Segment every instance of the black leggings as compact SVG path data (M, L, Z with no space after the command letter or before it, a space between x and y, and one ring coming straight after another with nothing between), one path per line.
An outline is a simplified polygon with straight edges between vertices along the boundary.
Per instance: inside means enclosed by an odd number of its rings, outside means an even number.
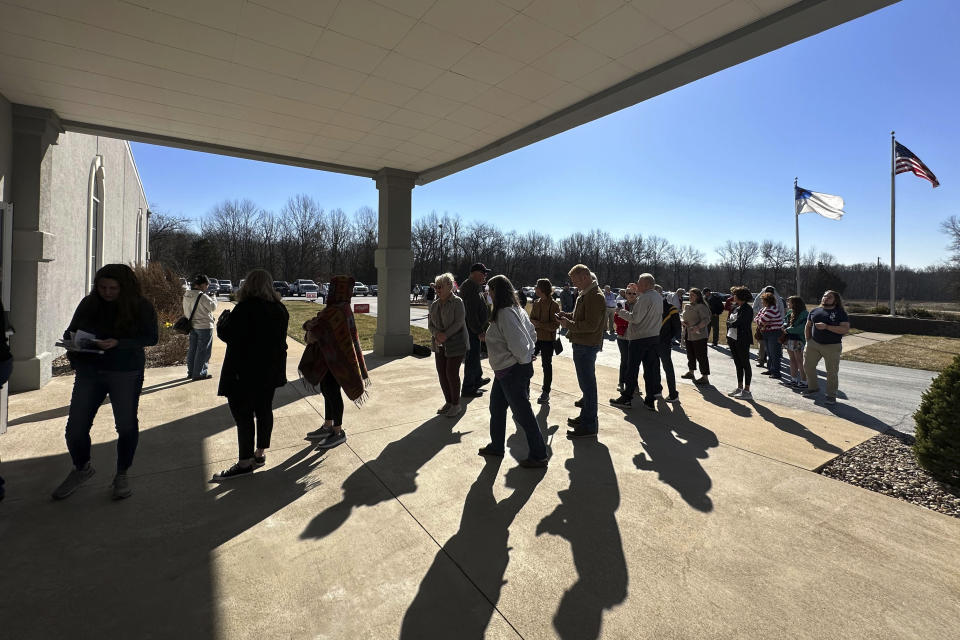
M344 404L340 386L332 372L328 371L321 381L319 386L325 401L325 420L332 420L334 426L342 426L342 421L344 408Z
M738 387L749 387L751 382L752 374L750 363L750 343L745 340L741 341L728 338L728 345L735 364L738 383Z
M239 452L239 460L247 460L254 457L254 436L256 436L256 447L263 449L269 448L273 425L272 405L275 389L271 388L267 390L259 390L241 395L228 396L228 405L237 425Z
M540 356L543 372L542 393L550 393L551 389L553 373L552 368L552 359L554 355L554 341L537 340L536 346Z

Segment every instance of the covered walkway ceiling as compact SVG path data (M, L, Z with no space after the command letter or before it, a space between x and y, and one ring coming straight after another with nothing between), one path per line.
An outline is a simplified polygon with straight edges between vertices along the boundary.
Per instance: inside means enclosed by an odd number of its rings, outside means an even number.
M366 176L386 166L417 173L421 185L571 128L888 5L894 0L374 0L0 0L0 91L9 101L55 110L66 129Z

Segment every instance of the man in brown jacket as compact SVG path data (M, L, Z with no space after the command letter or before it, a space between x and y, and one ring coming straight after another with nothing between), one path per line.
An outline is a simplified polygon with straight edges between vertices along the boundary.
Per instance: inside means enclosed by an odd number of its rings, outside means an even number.
M576 264L568 273L571 281L580 293L576 300L573 312L559 312L558 318L562 326L568 331L567 336L572 345L573 357L578 381L582 394L580 416L568 418L568 425L574 427L566 433L568 438L595 437L598 431L597 387L595 365L597 354L602 348L604 323L606 318L606 305L604 297L591 273L589 268L582 264Z

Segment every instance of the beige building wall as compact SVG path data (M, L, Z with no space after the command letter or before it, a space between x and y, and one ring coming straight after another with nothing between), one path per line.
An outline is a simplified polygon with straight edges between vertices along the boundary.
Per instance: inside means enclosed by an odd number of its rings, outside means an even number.
M10 381L10 391L37 389L50 380L52 360L64 352L54 345L65 330L79 301L90 291L95 270L107 263L145 264L147 257L148 202L128 142L78 133L59 133L55 114L40 114L30 108L12 106L0 95L0 180L4 181L5 200L14 199L11 283L10 319L18 333L10 340L14 358L14 371ZM33 135L38 122L47 122L46 134Z

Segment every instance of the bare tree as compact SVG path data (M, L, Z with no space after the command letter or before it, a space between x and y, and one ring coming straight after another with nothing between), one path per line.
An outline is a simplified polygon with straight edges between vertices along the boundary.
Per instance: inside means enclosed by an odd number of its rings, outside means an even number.
M745 241L741 240L736 242L727 239L725 244L715 250L723 262L727 265L736 276L735 281L739 284L745 284L748 273L753 266L759 254L759 244L755 241Z

